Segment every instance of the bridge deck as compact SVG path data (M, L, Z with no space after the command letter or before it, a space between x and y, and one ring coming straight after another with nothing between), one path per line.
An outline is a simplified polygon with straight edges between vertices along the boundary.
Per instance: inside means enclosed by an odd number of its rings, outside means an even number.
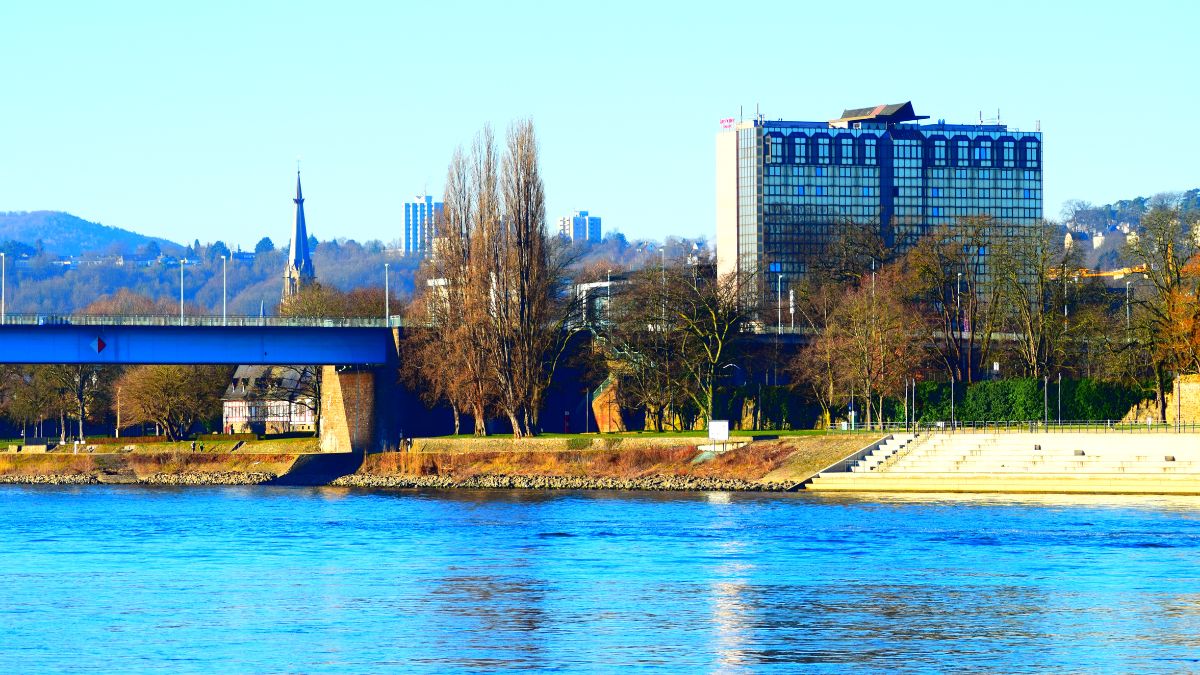
M388 362L394 347L391 331L380 317L373 326L347 325L324 321L307 325L255 325L247 323L237 325L142 323L91 322L92 317L37 323L13 323L11 315L0 327L0 363L19 364L65 364L82 363L115 364L381 365Z

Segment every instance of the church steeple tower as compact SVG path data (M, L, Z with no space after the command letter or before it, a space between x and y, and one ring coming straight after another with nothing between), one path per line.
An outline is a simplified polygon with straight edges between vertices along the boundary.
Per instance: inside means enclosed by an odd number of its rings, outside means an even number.
M302 287L314 281L315 277L314 269L310 256L306 226L299 168L297 174L296 196L294 200L295 206L295 218L287 265L284 274L283 299L285 300L297 294Z

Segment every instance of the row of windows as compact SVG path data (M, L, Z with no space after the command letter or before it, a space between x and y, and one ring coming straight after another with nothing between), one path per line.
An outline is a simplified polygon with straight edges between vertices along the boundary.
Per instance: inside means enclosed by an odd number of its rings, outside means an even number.
M931 166L1017 167L1038 168L1040 164L1040 142L1032 138L1024 138L1019 141L1010 136L969 138L961 135L948 138L936 135L923 140L896 139L892 145L892 158L895 163ZM840 164L877 165L879 156L877 137L866 135L862 136L817 134L811 137L805 134L784 135L769 132L763 136L763 155L766 163L816 164L821 165Z

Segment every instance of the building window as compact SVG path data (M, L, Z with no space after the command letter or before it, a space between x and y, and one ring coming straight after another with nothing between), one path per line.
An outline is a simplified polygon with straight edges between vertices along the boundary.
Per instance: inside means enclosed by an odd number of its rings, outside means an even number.
M1026 146L1026 164L1029 166L1037 166L1038 162L1038 145L1035 143L1031 143Z
M841 164L852 164L854 160L854 151L853 149L854 141L853 137L843 136L840 138L839 151Z
M818 148L818 164L829 164L831 151L830 144L830 138L826 137L817 138Z
M875 138L864 138L864 153L865 163L869 165L875 165L877 159L876 155L877 147L877 142Z
M795 162L799 164L803 164L807 163L807 139L803 136L794 138L794 152Z
M975 156L974 158L979 165L984 166L990 166L992 157L992 149L990 145L987 141L981 141L980 144L975 147Z
M1003 145L1003 166L1010 167L1014 166L1015 156L1014 141L1005 141Z
M956 164L959 166L965 166L969 164L969 149L966 141L960 141L956 143Z
M934 141L934 156L935 164L939 166L944 166L946 162L946 140L939 139Z

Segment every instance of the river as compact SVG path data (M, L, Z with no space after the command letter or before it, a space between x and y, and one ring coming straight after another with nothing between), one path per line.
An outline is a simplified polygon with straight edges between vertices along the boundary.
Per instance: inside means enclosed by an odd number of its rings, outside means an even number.
M1191 672L1200 670L1200 498L911 497L599 492L365 491L325 488L3 487L0 497L0 672L247 672L452 672L537 671L788 672L908 671L917 672Z

